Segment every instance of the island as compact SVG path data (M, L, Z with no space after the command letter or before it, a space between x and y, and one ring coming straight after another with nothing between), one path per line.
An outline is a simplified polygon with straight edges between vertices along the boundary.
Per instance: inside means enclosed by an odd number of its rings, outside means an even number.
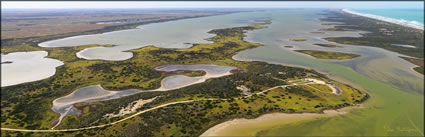
M323 47L334 48L342 48L342 46L333 44L313 44L315 45Z
M291 39L291 41L300 42L306 41L306 39Z
M10 64L14 62L11 61L3 61L5 62L1 62L1 64Z
M294 50L294 51L305 54L312 56L316 58L323 59L334 59L339 60L350 59L355 58L361 56L357 54L348 53L338 52L327 51L313 50Z

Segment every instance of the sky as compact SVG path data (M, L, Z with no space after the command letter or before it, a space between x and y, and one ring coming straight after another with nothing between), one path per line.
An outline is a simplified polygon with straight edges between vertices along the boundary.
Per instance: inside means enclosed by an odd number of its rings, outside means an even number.
M292 1L272 1L266 2L246 1L248 2L240 1L223 1L219 2L203 1L178 1L180 2L172 1L143 1L128 1L124 2L108 1L61 1L63 2L53 1L1 1L1 8L70 8L420 8L424 8L424 1L411 1L407 2L399 1L377 2L367 1L359 1L351 2L347 1L343 2L322 2L312 1L308 2Z

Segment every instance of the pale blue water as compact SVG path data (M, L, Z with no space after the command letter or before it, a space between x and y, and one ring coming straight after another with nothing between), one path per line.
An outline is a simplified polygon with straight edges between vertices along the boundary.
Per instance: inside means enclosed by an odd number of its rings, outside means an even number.
M349 9L349 10L361 13L371 14L386 17L396 19L401 19L409 21L415 21L424 24L424 9Z

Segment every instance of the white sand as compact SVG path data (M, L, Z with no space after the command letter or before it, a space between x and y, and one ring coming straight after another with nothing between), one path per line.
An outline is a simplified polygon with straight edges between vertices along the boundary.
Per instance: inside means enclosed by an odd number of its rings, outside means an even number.
M200 136L255 136L256 133L262 129L264 129L291 123L303 120L306 120L315 118L335 116L339 115L343 115L347 113L349 109L355 108L359 108L359 106L355 107L348 107L337 110L324 110L324 114L314 113L295 113L291 114L285 113L273 113L265 114L257 118L253 119L247 119L243 118L239 119L234 119L217 125L209 129Z
M118 117L137 112L137 109L141 107L145 104L149 103L155 100L158 97L155 97L150 99L144 100L145 99L140 99L128 104L126 107L122 108L121 109L118 114L109 113L109 114L104 115L104 117L109 119L110 118Z

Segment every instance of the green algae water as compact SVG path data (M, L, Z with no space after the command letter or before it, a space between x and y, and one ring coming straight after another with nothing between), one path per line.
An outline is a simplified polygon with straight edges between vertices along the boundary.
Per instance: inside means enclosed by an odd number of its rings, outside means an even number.
M316 49L307 41L317 41L324 42L317 39L319 36L308 35L308 31L316 31L319 23L313 18L317 18L317 11L313 10L302 10L304 11L277 12L269 13L273 23L266 29L255 31L249 34L248 40L265 44L264 47L244 51L233 57L240 60L254 60L272 63L305 67L314 69L328 74L332 78L360 88L367 91L372 97L363 104L363 108L353 109L347 114L339 116L320 118L312 118L290 123L282 123L282 125L269 127L262 125L258 128L254 128L247 129L245 133L252 133L254 130L258 136L300 136L305 135L309 136L316 135L328 136L332 135L343 136L424 136L424 115L423 76L410 71L410 69L406 63L396 58L397 54L376 48L345 45L349 52L361 54L361 58L348 61L329 61L317 59L300 55L287 48L282 48L282 46L293 46L297 49ZM293 38L304 38L308 40L304 43L301 42L297 43L288 41ZM237 134L244 135L244 129L239 128L234 130ZM364 65L377 62L381 62L376 65ZM395 73L401 71L403 73ZM303 14L304 16L296 15Z
M423 114L424 102L423 95L415 93L410 93L401 91L390 85L385 84L360 75L355 72L343 67L331 66L330 72L333 74L353 82L368 91L371 97L364 105L365 108L353 109L349 114L345 115L327 118L323 118L310 121L305 121L288 125L284 125L270 129L264 129L259 131L257 135L261 136L276 135L305 135L309 136L314 135L321 135L325 136L330 135L349 135L370 136L374 135L391 136L403 136L410 135L414 136L423 135L424 123Z

